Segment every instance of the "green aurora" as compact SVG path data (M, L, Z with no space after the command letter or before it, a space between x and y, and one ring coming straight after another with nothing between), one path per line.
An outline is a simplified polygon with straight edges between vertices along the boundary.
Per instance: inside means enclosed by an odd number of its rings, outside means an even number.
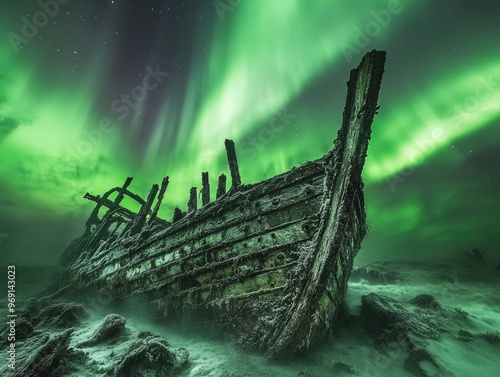
M430 47L433 58L416 59L421 52L405 57L424 20L432 24L436 12L430 2L400 1L397 7L386 1L314 1L314 6L299 0L267 2L260 0L233 5L220 19L215 9L205 6L212 19L209 30L195 30L192 57L183 80L170 71L160 92L151 91L126 120L120 120L110 108L114 99L142 81L136 73L111 96L104 95L115 66L113 44L77 46L63 58L48 41L59 38L50 24L16 54L6 37L0 46L0 205L2 219L0 232L10 235L0 246L3 259L24 264L54 263L68 240L79 234L92 204L81 199L87 191L97 194L122 183L127 176L134 176L133 190L145 197L151 184L160 182L164 175L170 176L167 198L160 215L169 219L175 206L186 207L190 186L200 186L202 171L209 171L213 188L220 173L227 173L223 140L228 137L236 141L243 181L251 184L323 155L331 146L341 121L348 71L356 65L366 51L375 48L388 50L388 65L381 92L380 113L374 120L372 139L364 173L368 218L372 230L359 256L368 259L416 256L427 257L447 248L451 252L461 252L473 246L491 248L492 215L483 213L500 209L492 199L499 182L497 169L490 172L475 156L484 161L498 149L500 110L500 58L493 38L483 39L478 31L479 46L465 39L459 47L464 55L440 61L438 48ZM67 224L60 242L31 239L32 244L17 239L23 232L12 228L24 224L51 223L56 218ZM360 31L383 14L391 17L363 47L355 47ZM2 37L20 28L20 17L11 16L0 27ZM58 70L78 63L80 73L73 79L57 75ZM85 39L106 40L112 36L111 27ZM108 11L101 16L110 25L118 24L117 16ZM159 105L153 113L148 101L156 96ZM70 16L59 15L62 25L71 24ZM34 255L28 246L40 245L44 249ZM141 65L155 67L147 59ZM467 30L452 39L455 43ZM484 170L475 171L478 163Z

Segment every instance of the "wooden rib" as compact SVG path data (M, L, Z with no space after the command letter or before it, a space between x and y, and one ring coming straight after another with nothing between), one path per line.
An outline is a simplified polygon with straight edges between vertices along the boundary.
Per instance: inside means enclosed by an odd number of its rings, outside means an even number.
M149 193L148 197L145 203L141 207L139 213L135 219L133 225L132 223L130 234L133 235L139 232L143 227L147 216L149 212L150 214L152 204L159 190L159 186L156 184L154 184L151 189Z
M169 177L167 176L168 177L164 177L162 182L160 191L159 193L157 202L153 211L150 218L150 222L152 222L157 216L160 207L162 203L163 198L169 183Z

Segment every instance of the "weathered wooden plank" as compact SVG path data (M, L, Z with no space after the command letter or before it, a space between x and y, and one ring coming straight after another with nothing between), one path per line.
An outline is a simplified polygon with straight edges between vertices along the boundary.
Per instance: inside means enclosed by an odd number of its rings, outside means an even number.
M146 216L150 213L152 205L154 201L159 190L159 186L156 184L154 184L151 189L148 195L146 202L142 205L138 214L131 226L130 231L130 235L134 235L141 231L144 225L146 220Z
M216 195L216 199L218 199L223 196L226 192L226 176L225 174L221 174L218 179L218 185Z
M169 183L169 177L167 176L168 177L164 177L161 185L160 192L159 191L157 202L152 213L150 217L150 222L152 222L156 219L158 212L160 208L166 191Z
M196 187L192 187L190 190L190 197L187 205L188 207L188 214L197 210L197 189Z
M209 173L207 172L203 172L202 175L202 192L201 190L202 198L202 206L204 206L210 203L210 192Z
M269 250L273 250L279 248L294 249L295 245L304 241L312 238L314 235L303 230L305 224L309 223L310 219L306 219L299 221L294 221L280 228L275 228L270 232L261 232L247 236L243 236L232 242L225 242L184 256L180 249L163 257L145 260L143 264L132 267L124 266L127 272L127 278L131 281L155 272L160 273L167 271L172 267L180 265L187 271L209 265L215 268L217 263L222 261L225 262L248 258L254 253L265 255ZM291 258L291 253L287 252L280 257L284 259ZM152 260L155 267L154 269L146 269ZM167 276L173 276L173 273L168 273ZM106 277L104 273L99 276Z
M147 248L168 234L178 233L183 234L189 229L199 228L200 224L206 224L212 219L219 217L221 212L241 207L241 199L252 202L256 201L260 198L284 192L290 188L305 182L315 182L324 178L324 158L301 165L299 168L294 168L290 171L253 185L242 185L238 193L240 196L235 195L231 196L224 196L222 203L218 201L216 206L214 202L198 211L193 215L183 221L178 221L170 227L153 235L136 247L137 251Z
M195 285L196 279L192 279L189 287L183 290L181 286L182 279L171 279L165 282L160 286L153 289L148 287L144 289L134 289L131 294L118 298L121 300L129 300L138 295L149 298L147 300L154 300L158 298L169 299L173 298L177 300L193 294L204 295L203 300L208 298L207 294L216 290L220 297L212 297L211 300L224 297L226 294L233 296L255 292L269 287L269 281L264 279L272 280L276 286L285 285L285 273L294 266L297 262L291 262L278 266L267 266L258 270L250 271L243 275L225 275L223 270L219 270L211 273L215 274L209 284ZM190 305L197 306L195 302L182 302L183 306ZM224 271L229 272L231 265ZM143 284L140 288L144 288Z
M136 264L142 263L149 258L161 257L182 248L188 253L199 248L202 253L209 247L237 241L238 237L252 234L258 232L262 234L268 232L270 233L284 225L288 224L291 218L295 218L292 213L299 211L300 215L297 219L315 214L319 211L321 195L309 193L312 197L291 196L290 202L282 201L282 207L268 209L264 212L254 212L249 218L243 215L245 226L241 226L242 222L237 216L231 221L218 219L214 219L214 224L210 225L205 229L194 229L192 233L180 234L175 234L163 240L159 240L160 246L150 245L155 251L151 253L142 252L138 253L124 253L120 250L108 252L107 256L101 258L95 268L102 271L109 265L118 263L123 266L127 265L131 267ZM304 225L305 228L310 227L309 231L316 231L309 225ZM218 226L221 222L225 226Z
M105 285L105 279L120 269L124 271L128 281L139 280L149 274L155 274L170 277L183 271L170 268L182 265L187 272L211 263L217 263L221 261L234 264L236 260L243 261L255 254L265 255L268 251L283 248L290 250L300 243L312 238L314 234L306 231L304 224L309 224L314 217L310 218L298 219L280 226L247 235L243 234L237 239L225 242L215 243L210 247L203 248L199 245L191 247L196 253L181 252L181 249L177 249L172 253L162 256L153 256L143 260L140 264L115 263L99 270L99 274L88 274L89 278L85 283L94 284L101 282ZM289 253L285 253L281 258L286 261L293 256ZM208 255L212 255L210 262L206 259Z
M241 176L240 176L238 164L234 141L226 139L225 144L227 155L228 163L231 175L232 183L232 188L238 188L241 184Z
M194 239L202 239L210 234L223 231L243 222L249 224L260 222L262 225L273 226L278 221L268 216L271 214L293 206L297 203L304 202L304 214L310 212L314 208L319 209L322 190L322 180L314 179L302 186L296 185L288 188L286 197L279 202L277 207L272 203L275 198L266 196L260 198L243 207L240 206L227 208L227 212L223 212L215 216L200 224L183 229L183 232L163 233L163 239L156 238L155 243L150 242L147 248L157 248L153 245L163 242L167 247L177 247L179 242L189 244ZM135 258L139 260L143 259L145 254L145 246L128 252L127 256ZM110 250L107 258L99 260L99 265L103 266L113 259L114 252ZM287 216L292 216L292 213L283 215L283 221L286 221Z
M359 221L363 226L358 229L347 228L347 219L360 214L352 212L354 197L362 193L362 183L361 174L371 133L371 126L377 105L379 91L385 63L385 52L373 51L364 57L358 68L352 71L348 85L348 94L343 116L343 121L335 142L334 154L326 178L328 184L330 205L323 208L322 219L322 226L319 232L319 241L315 247L314 256L306 270L307 278L301 287L301 291L284 321L282 329L273 341L269 354L274 357L279 357L290 351L297 352L307 347L312 338L316 336L318 330L310 319L318 312L321 298L330 278L337 255L352 247L356 253L365 234L364 213ZM348 272L352 269L352 259L349 255ZM349 273L343 278L348 279Z

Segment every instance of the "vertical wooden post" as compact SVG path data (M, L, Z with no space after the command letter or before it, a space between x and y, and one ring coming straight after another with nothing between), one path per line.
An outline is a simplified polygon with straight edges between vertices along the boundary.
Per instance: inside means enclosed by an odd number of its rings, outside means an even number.
M225 144L227 155L228 163L231 175L232 183L232 188L236 188L241 185L241 180L235 148L235 144L234 141L226 139Z
M155 183L152 187L145 203L141 208L140 212L138 213L141 215L145 218L150 211L155 198L159 190L159 186Z
M176 207L174 210L173 218L172 219L172 223L175 223L183 218L183 214L179 207Z
M147 214L150 212L152 204L159 190L159 186L156 184L154 184L151 190L145 203L141 207L139 213L135 219L133 224L131 228L131 236L137 233L141 230L144 225Z
M169 183L169 176L165 177L164 176L161 186L157 202L153 211L150 218L149 222L151 222L156 218L163 199L165 193Z
M202 197L202 206L204 206L210 203L210 192L209 173L207 172L203 172L202 175L202 193L201 191Z
M221 174L218 179L218 186L216 196L217 200L218 199L226 193L226 176L225 174Z
M197 189L196 187L192 187L190 191L190 198L188 202L188 213L190 213L196 211L197 207Z

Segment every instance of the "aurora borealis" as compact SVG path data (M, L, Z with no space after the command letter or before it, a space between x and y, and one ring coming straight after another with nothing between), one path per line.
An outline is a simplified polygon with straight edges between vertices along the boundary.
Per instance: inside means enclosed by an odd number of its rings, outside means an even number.
M360 260L419 258L455 254L477 247L500 259L495 226L499 205L500 177L496 162L500 157L500 58L496 3L490 0L474 4L466 1L393 0L387 1L284 0L156 1L108 0L99 2L61 1L34 36L23 35L24 16L29 22L42 8L37 1L22 0L2 7L0 30L0 232L2 264L54 264L69 240L79 235L92 204L81 198L87 191L96 194L123 183L127 176L136 177L131 189L145 197L150 186L167 174L171 181L160 216L170 219L174 206L186 207L190 186L200 186L202 170L211 173L212 188L219 173L227 171L223 140L235 139L243 182L256 182L323 155L331 146L340 124L349 70L355 67L365 52L375 48L388 51L388 59L364 175L370 232L359 255ZM150 71L165 73L153 88L141 90Z

